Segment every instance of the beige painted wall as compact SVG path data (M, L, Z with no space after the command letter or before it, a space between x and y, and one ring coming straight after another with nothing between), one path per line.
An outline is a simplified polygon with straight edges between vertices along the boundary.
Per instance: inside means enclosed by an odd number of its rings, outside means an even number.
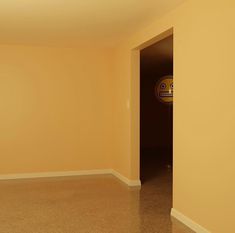
M43 172L110 168L110 156L112 141L112 87L110 55L110 51L89 46L75 49L68 49L22 46L14 46L0 45L0 168L0 174L14 173Z
M235 2L227 0L223 1L217 0L189 0L176 9L137 33L119 46L116 50L115 63L115 122L115 153L113 165L116 170L132 179L139 179L138 164L138 107L136 103L139 97L138 89L138 75L132 73L133 61L131 57L138 61L138 55L135 55L130 51L174 26L174 122L174 208L214 233L231 233L235 232L234 212L235 208L235 141L234 137L235 127L235 99L234 95L235 75L234 65L235 43ZM131 107L126 106L131 99Z
M174 208L214 233L235 233L234 211L235 207L235 168L235 145L233 136L235 131L235 116L233 91L235 83L234 59L235 45L235 2L230 0L189 0L184 4L137 33L117 47L114 58L115 66L112 70L112 55L110 51L87 46L75 49L68 49L22 46L0 46L0 154L1 158L0 169L1 174L11 173L77 170L87 169L112 168L131 179L139 179L138 129L138 70L131 68L138 66L138 50L130 51L174 26L174 56L175 60L174 83L174 200Z

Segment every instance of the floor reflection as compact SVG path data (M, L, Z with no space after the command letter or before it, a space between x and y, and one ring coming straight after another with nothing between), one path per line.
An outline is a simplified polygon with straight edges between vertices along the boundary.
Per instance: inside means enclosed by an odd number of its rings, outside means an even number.
M191 233L177 223L172 224L170 217L171 202L171 170L165 168L159 171L148 181L144 182L142 188L130 188L111 175L50 179L19 180L13 181L0 181L0 232L17 233L113 233Z

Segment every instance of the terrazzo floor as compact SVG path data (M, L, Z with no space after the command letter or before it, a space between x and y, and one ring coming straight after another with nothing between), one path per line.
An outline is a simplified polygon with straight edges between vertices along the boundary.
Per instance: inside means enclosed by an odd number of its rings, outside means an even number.
M170 218L171 200L171 169L163 168L143 183L142 188L130 188L111 175L90 176L62 178L54 178L27 180L22 180L0 181L0 233L193 233L175 220L172 222Z

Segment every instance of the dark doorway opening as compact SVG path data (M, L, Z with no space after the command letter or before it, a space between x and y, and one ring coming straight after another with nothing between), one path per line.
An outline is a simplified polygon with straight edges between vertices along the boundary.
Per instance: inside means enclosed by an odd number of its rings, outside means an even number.
M173 79L161 82L162 79L167 76L173 78L173 35L172 35L140 51L140 176L142 184L144 185L149 182L166 182L168 186L169 192L171 192L172 182L172 172L173 150L173 104L168 97L173 96ZM168 88L172 88L169 95Z

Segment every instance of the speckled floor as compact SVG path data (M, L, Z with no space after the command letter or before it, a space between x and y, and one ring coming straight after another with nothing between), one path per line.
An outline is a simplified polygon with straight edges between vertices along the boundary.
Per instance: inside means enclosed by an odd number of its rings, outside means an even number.
M159 172L157 176L144 183L141 189L135 188L129 188L114 177L110 175L102 176L94 176L63 178L5 181L0 181L0 233L192 233L177 222L172 223L170 219L171 197L171 170L164 170Z

